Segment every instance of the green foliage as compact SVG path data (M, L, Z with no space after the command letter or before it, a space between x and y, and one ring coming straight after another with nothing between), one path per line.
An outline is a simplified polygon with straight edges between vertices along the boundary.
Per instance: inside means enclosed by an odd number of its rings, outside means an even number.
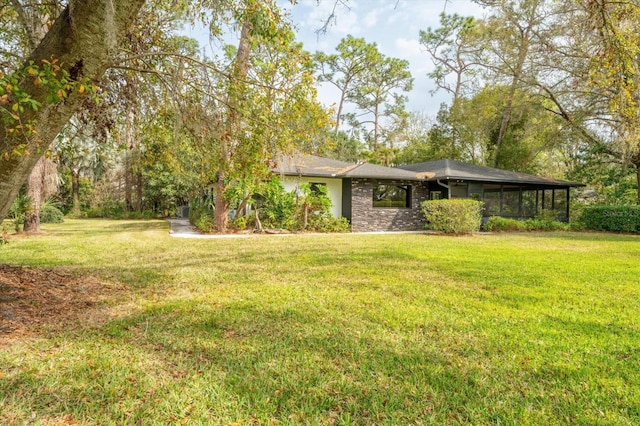
M46 103L52 104L64 101L72 92L76 91L81 94L88 90L95 95L97 89L95 85L90 84L86 78L76 82L71 79L68 72L60 67L57 59L48 60L43 59L41 64L37 64L31 61L25 66L11 74L0 74L0 121L5 127L7 134L23 137L28 137L33 135L35 131L34 121L25 119L21 116L27 111L38 111L43 104L22 87L22 83L28 80L43 93ZM0 152L3 157L27 155L27 144L19 144L11 151Z
M61 174L63 184L59 187L59 191L56 196L60 201L60 205L56 206L66 215L73 214L73 206L74 208L72 174L68 169L64 169ZM91 179L83 177L78 178L78 188L79 216L83 216L83 213L90 209L93 189Z
M21 190L16 198L15 198L9 211L9 218L13 218L14 227L16 232L20 231L25 222L27 213L29 213L32 209L32 203L31 199L27 196L24 190Z
M499 216L490 216L487 222L483 224L482 229L486 231L493 232L503 232L522 231L526 231L527 227L524 221L515 219L501 217Z
M41 204L40 209L40 223L62 223L64 215L62 211L58 207L55 203L50 200L47 200Z
M426 227L429 229L454 234L470 234L479 231L482 219L482 202L468 199L454 199L452 200L444 199L442 200L429 200L422 203L422 212L427 222Z
M210 197L206 196L205 197L193 199L189 204L189 219L190 223L203 232L208 233L213 230L213 215L214 209L213 202Z
M337 218L331 215L324 216L318 216L309 221L309 225L307 229L312 230L317 232L332 233L343 233L350 232L351 228L350 224L346 218L342 217Z
M257 204L258 212L263 225L268 228L272 228L293 229L295 225L295 220L296 198L294 193L285 191L278 177L274 176L268 182L264 183L258 191L259 200Z
M124 204L124 202L111 197L100 200L103 201L99 204L94 205L88 209L85 213L87 218L110 218L115 219L120 218L124 218L126 210Z
M246 230L249 224L249 218L246 216L241 216L233 220L233 227L238 230L242 231Z
M495 232L531 231L551 231L568 230L570 225L557 221L552 218L544 217L540 217L532 219L521 220L496 216L492 216L488 220L482 227L484 231Z
M300 185L300 190L297 195L296 216L296 229L321 232L347 232L350 228L348 221L344 218L335 218L330 211L332 204L327 192L327 188L321 185L311 189L310 183L304 183Z
M584 208L579 219L586 229L602 231L627 232L640 233L640 206L589 206Z
M196 221L192 222L195 227L199 230L204 233L210 233L214 228L213 217L206 213L202 213L198 215Z
M351 228L346 218L336 218L330 213L331 201L327 195L327 188L321 185L313 188L307 183L302 183L298 190L287 192L282 185L279 178L275 176L268 182L264 183L259 190L257 207L262 225L267 228L278 228L292 231L341 232L346 232Z

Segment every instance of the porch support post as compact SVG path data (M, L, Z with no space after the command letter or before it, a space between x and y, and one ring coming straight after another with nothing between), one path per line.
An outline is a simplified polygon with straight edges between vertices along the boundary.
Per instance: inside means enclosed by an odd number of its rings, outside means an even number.
M500 185L500 215L502 218L503 214L503 210L504 194L503 185Z
M566 190L566 217L568 223L570 220L570 187L567 187Z

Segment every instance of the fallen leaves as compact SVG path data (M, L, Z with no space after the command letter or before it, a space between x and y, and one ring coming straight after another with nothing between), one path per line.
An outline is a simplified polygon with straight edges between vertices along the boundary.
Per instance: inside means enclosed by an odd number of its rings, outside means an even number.
M106 284L93 277L79 276L59 268L35 268L0 265L0 346L7 344L13 339L47 330L54 330L67 327L88 316L89 312L94 311L97 304L118 289Z

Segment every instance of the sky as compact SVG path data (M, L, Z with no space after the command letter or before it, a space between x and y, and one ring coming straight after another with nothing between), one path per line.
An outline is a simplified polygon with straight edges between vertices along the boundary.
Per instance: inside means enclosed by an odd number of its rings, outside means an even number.
M442 90L433 96L429 93L436 87L426 75L434 68L431 60L419 43L419 31L439 27L439 15L443 12L450 14L456 13L463 16L483 17L483 9L469 0L348 0L348 8L339 5L335 12L335 20L324 35L317 35L316 31L331 14L335 0L321 0L319 6L317 0L300 0L294 6L283 0L280 4L291 12L291 20L297 28L298 40L304 44L305 49L311 52L322 51L326 53L333 53L340 40L350 34L355 37L363 38L369 43L374 42L385 56L406 59L410 64L410 69L414 79L414 88L409 95L408 111L422 112L435 117L441 103L450 99ZM338 94L326 84L319 91L319 100L328 106L338 101Z
M480 6L470 0L342 0L347 6L341 5L339 0L335 13L335 18L325 34L318 35L317 31L331 14L336 0L298 0L294 6L290 0L278 0L280 7L289 12L291 21L297 30L297 40L303 43L305 49L311 52L322 51L328 54L335 52L335 48L343 38L350 34L355 37L363 38L369 43L376 43L380 52L386 56L408 60L414 81L413 89L408 95L407 111L422 112L434 118L442 102L447 102L451 99L443 90L432 96L435 85L427 75L433 68L433 63L419 42L419 31L439 27L439 17L442 12L467 16L482 17L484 12ZM339 101L339 92L329 83L324 83L318 90L319 100L325 105L330 107ZM185 34L200 41L202 47L209 46L207 31L200 27L185 28ZM237 40L226 41L235 45Z

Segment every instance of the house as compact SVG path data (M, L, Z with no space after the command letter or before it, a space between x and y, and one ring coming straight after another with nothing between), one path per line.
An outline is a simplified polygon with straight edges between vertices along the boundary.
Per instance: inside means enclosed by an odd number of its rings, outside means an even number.
M430 172L431 174L426 180L430 199L447 198L471 198L484 202L483 217L498 216L521 219L532 218L543 212L547 212L558 220L568 221L570 204L570 188L575 187L586 186L579 183L553 179L449 160L438 160L400 166L404 170L416 172Z
M295 155L280 158L273 170L282 176L285 189L289 191L294 189L301 183L308 183L312 186L324 185L333 204L332 214L337 217L344 217L348 219L354 232L378 231L393 231L416 230L424 228L424 220L420 211L420 203L428 199L428 191L424 183L423 173L365 163L356 164L310 155Z
M549 210L561 220L569 217L569 189L582 184L560 181L446 160L441 160L392 168L366 163L351 163L310 155L298 155L280 157L272 170L281 176L286 190L291 191L304 182L314 186L325 186L332 203L332 214L337 217L344 217L348 219L354 232L419 230L424 228L424 219L420 210L420 204L427 199L452 198L474 198L485 202L485 216L531 217L544 210Z

